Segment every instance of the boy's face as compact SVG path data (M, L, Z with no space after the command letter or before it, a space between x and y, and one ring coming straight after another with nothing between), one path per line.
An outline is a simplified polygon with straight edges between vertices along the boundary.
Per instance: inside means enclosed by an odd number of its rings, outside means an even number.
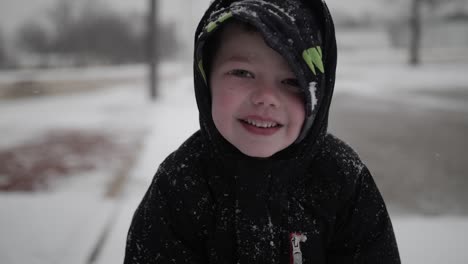
M229 24L221 31L220 44L213 59L210 76L210 84L212 96L212 116L216 127L225 139L246 155L254 157L269 157L292 144L298 137L305 118L304 102L299 90L296 77L282 56L266 45L260 33L247 31L235 24Z

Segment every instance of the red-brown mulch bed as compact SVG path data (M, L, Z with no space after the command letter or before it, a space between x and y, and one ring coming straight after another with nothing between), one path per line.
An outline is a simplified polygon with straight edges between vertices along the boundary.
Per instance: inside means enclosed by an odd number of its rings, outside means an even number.
M124 144L118 143L109 135L104 133L84 131L56 131L48 133L39 139L4 150L0 150L0 191L36 191L47 190L53 180L60 177L69 177L79 172L83 172L90 171L103 164L113 164L133 153L132 147Z

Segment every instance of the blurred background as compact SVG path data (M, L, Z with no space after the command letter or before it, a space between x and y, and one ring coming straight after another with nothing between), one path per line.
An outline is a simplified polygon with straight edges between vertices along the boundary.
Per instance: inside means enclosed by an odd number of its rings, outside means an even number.
M123 261L125 238L133 212L147 189L160 162L198 128L198 115L192 85L192 59L194 31L199 19L209 4L209 0L35 0L1 0L0 7L0 257L2 263L118 263ZM327 0L335 21L339 53L335 94L331 109L329 130L352 146L370 169L390 211L404 263L466 263L468 238L468 154L468 27L468 0L359 0L349 1Z

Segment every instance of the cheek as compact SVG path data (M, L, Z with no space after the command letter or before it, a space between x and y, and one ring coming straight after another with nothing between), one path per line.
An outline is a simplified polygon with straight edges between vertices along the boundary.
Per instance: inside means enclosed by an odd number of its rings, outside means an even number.
M305 105L304 101L301 96L296 95L298 96L290 97L288 100L288 109L289 115L291 119L299 128L299 130L302 126L304 122L305 118Z
M221 119L225 114L226 108L222 106L224 106L225 105L226 97L216 92L214 93L212 93L212 115L213 119L215 122Z
M213 117L218 116L226 117L235 116L236 111L239 107L241 100L236 94L225 90L215 91L212 94L212 113Z
M212 108L211 106L213 120L216 126L222 134L224 130L228 126L230 121L231 121L233 116L235 116L236 106L236 102L235 97L229 89L225 86L220 86L220 84L213 80L211 92L212 96Z
M222 79L218 79L214 78L211 82L212 108L213 115L220 113L227 114L234 114L237 109L238 109L245 99L245 92L241 85L233 81L228 78Z

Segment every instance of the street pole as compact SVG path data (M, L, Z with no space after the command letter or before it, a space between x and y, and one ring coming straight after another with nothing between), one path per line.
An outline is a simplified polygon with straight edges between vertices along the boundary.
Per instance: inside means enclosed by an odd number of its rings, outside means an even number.
M157 19L157 14L156 16L157 9L157 5L156 0L149 0L150 9L150 13L148 17L147 34L147 55L149 70L149 80L150 96L151 100L155 100L158 94L157 89L157 68L158 58L157 49L158 51L157 44L157 25L156 27Z
M422 0L412 0L411 5L410 29L410 36L409 59L409 64L415 66L420 64L421 40L422 35L421 30L422 32L421 10Z

